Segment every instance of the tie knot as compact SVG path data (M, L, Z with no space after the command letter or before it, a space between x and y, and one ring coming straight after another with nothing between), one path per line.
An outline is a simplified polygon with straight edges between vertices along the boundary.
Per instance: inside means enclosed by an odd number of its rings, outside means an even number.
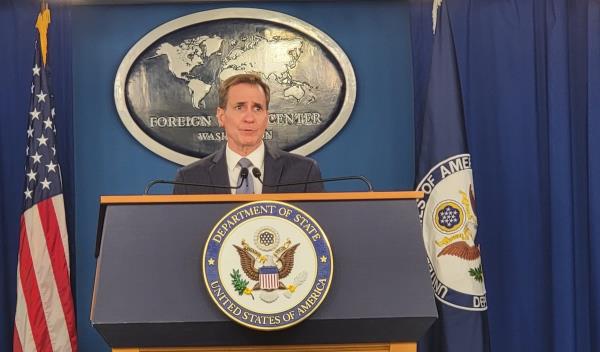
M242 168L250 168L248 167L252 166L252 162L249 159L245 158L241 158L238 163Z

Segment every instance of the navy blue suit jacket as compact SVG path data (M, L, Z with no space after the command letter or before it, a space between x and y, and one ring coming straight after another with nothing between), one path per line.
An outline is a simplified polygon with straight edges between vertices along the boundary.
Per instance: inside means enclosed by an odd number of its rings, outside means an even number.
M312 159L280 150L265 143L264 173L263 180L265 184L273 185L285 183L303 182L321 179L321 172L316 162ZM180 182L228 186L229 180L225 151L225 145L216 152L178 170L176 177L176 181ZM287 186L271 187L263 186L262 193L291 193L314 192L324 192L323 183L312 183L314 184ZM228 194L232 192L228 189L209 187L175 185L173 194L210 194L217 193Z

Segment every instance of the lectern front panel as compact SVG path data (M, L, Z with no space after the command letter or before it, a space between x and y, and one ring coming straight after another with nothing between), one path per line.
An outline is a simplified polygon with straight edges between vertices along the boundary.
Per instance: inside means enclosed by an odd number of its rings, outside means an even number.
M217 222L230 211L239 206L239 202L148 204L107 204L105 210L92 309L92 323L112 346L175 346L242 345L416 341L437 315L414 200L392 200L297 201L289 202L312 216L321 226L329 238L334 258L334 273L332 285L326 300L310 318L290 329L274 332L258 332L238 325L225 316L214 304L208 294L202 276L202 254L207 237Z

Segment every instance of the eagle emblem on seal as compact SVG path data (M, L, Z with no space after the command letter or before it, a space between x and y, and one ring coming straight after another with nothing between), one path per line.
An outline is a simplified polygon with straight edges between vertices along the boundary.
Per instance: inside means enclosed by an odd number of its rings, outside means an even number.
M268 303L275 301L278 297L277 290L285 290L284 295L289 298L294 292L306 279L306 272L302 272L295 277L292 284L286 285L281 280L287 278L294 268L294 258L300 243L293 244L289 239L281 246L277 247L279 243L279 236L276 230L272 228L261 228L254 237L258 249L253 248L243 239L240 245L233 245L239 256L241 268L249 280L256 281L255 285L251 285L247 280L242 280L239 271L235 270L231 275L233 284L236 290L240 295L245 294L251 295L254 298L253 292L262 291L259 296L264 301Z
M477 218L475 214L476 209L475 204L475 196L471 185L469 185L468 199L466 194L461 191L462 198L462 202L466 210L466 217L467 219L464 230L464 234L468 241L463 240L454 242L448 245L441 250L437 256L439 257L445 255L454 256L469 261L480 260L480 250L478 246L473 243L474 238L477 228Z
M234 245L239 255L242 268L244 272L251 280L258 281L253 288L254 291L261 290L272 291L276 289L288 289L280 280L287 277L292 271L294 264L294 255L299 245L298 243L284 250L280 256L274 256L269 254L263 255L247 245L241 247ZM257 269L256 265L257 259L261 266Z

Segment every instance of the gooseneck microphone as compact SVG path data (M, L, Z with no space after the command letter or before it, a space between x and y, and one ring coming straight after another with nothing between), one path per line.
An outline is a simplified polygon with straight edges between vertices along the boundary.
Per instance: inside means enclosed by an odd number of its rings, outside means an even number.
M373 191L373 188L371 183L366 177L362 176L349 176L330 178L324 178L316 180L296 182L287 183L269 184L264 183L262 179L262 174L259 168L253 167L252 172L253 176L259 180L263 186L275 188L276 187L284 186L305 185L317 183L335 182L340 181L355 180L359 180L367 185L369 193Z
M244 181L248 178L249 172L248 168L243 167L240 172L240 183L236 186L218 185L208 184L194 183L164 180L159 179L151 181L146 187L144 191L144 195L148 195L150 188L157 184L161 184L180 185L186 186L205 187L221 189L239 189L243 185Z

